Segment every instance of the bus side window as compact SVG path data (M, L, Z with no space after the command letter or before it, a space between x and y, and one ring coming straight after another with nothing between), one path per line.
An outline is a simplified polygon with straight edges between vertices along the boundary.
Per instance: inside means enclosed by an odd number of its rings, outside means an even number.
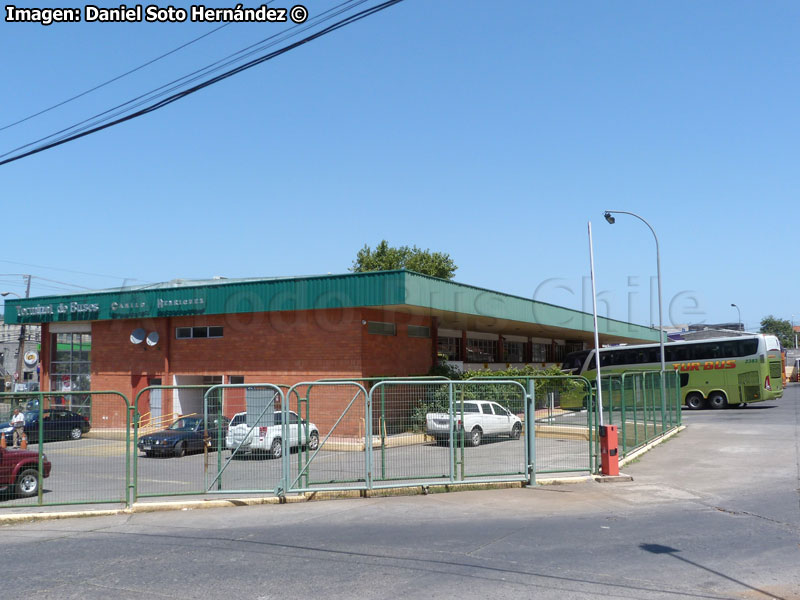
M742 340L738 341L738 352L737 356L744 356L753 355L757 353L758 345L758 339L749 339L747 340Z
M680 387L686 387L688 384L689 378L689 374L688 372L686 373L680 373Z

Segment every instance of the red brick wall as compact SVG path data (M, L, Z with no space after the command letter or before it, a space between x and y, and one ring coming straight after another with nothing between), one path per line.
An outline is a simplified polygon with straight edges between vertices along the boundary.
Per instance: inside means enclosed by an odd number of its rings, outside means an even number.
M352 379L375 376L426 375L433 361L432 338L408 338L408 324L431 326L431 319L371 309L333 309L328 310L218 315L101 321L92 323L92 391L113 390L122 392L133 402L137 393L148 385L150 379L161 378L164 385L173 385L173 375L224 375L226 384L230 375L243 375L246 383L290 384L327 378ZM356 389L320 389L312 394L312 418L325 435L354 395ZM93 423L95 427L125 425L124 402L112 396L96 396L93 400ZM192 326L223 326L223 338L175 340L175 328ZM363 432L363 407L360 400L336 432L341 435ZM362 322L371 320L397 323L397 336L370 335ZM154 347L131 343L130 334L136 327L159 333L159 343ZM232 392L225 410L227 417L243 409L243 394ZM172 393L164 390L162 402L162 413L172 412ZM138 404L141 413L149 412L149 394L145 393ZM43 381L49 373L44 368ZM294 399L291 408L297 410Z
M364 377L385 376L403 376L426 375L433 364L433 338L416 338L408 337L408 324L432 327L431 318L371 309L362 309L362 321L392 322L396 324L396 335L392 336L369 334L366 325L362 325L362 359Z

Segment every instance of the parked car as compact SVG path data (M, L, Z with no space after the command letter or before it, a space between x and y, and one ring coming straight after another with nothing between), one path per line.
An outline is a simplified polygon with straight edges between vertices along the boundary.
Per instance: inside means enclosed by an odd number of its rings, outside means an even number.
M458 432L462 430L466 433L466 442L473 447L479 446L483 437L505 435L512 439L519 439L522 431L522 421L498 403L492 401L476 400L463 402L463 424L461 420L461 409L460 404L455 413L454 431ZM427 413L426 418L427 434L436 438L438 442L446 441L450 434L450 415L446 413Z
M0 492L11 492L22 497L30 497L38 494L40 482L38 468L39 459L38 452L8 448L0 448ZM42 470L43 477L49 477L51 464L47 459L46 455L43 455Z
M43 410L43 441L64 440L70 439L78 440L91 429L88 418L73 411L56 408ZM23 412L25 418L24 431L30 443L37 443L39 431L39 413L37 409ZM5 437L8 445L13 444L13 428L9 422L0 424L0 431Z
M172 455L178 457L182 457L188 452L203 450L205 442L206 430L203 417L199 416L180 417L166 429L154 433L142 435L138 440L137 447L149 457L156 455ZM217 449L217 440L219 428L223 438L227 433L230 420L223 416L209 417L208 438L211 449Z
M229 450L241 453L266 452L273 458L279 458L282 454L282 412L274 411L268 424L250 428L247 424L247 412L236 413L231 421L226 440L226 446ZM319 447L319 430L313 423L302 420L294 411L289 411L288 434L289 448L298 447L302 436L302 445L306 446L309 450L314 451ZM298 435L298 422L300 431Z

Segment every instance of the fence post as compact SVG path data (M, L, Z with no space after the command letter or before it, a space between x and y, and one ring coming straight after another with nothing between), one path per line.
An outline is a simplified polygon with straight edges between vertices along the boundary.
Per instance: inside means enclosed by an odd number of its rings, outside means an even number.
M40 394L39 402L38 431L37 437L38 439L38 470L37 503L40 507L43 503L43 484L44 480L43 473L43 460L44 456L43 443L44 434L43 433L43 394ZM23 441L25 441L26 437L23 430Z
M366 468L366 481L365 483L367 491L373 489L373 471L374 467L373 444L373 406L371 394L365 394L365 440Z
M127 407L125 443L126 449L126 467L125 471L126 479L126 494L125 492L126 507L130 508L132 504L133 484L132 472L131 468L132 464L131 456L132 452L131 433L131 425L135 410L135 407L131 406L129 402L129 406Z
M451 483L455 481L455 464L456 460L455 451L455 436L456 434L453 389L454 384L451 380L448 384L448 407L449 417L450 433L448 442L449 444L450 466L450 481Z
M379 426L380 430L379 432L381 440L381 480L385 479L386 464L385 449L386 440L385 437L385 387L381 387L381 413Z
M536 462L535 439L535 425L536 421L535 414L535 382L533 378L528 378L528 392L526 396L525 410L526 434L526 455L528 475L528 486L536 486Z

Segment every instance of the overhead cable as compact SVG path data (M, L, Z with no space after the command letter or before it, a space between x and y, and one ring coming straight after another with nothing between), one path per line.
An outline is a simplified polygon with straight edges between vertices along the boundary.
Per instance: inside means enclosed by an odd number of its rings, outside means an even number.
M165 106L250 68L277 57L296 48L399 3L404 0L386 0L386 1L343 19L298 41L250 61L194 86L170 96L143 109L111 121L42 145L30 150L0 161L0 166L7 164L111 127L155 111Z

